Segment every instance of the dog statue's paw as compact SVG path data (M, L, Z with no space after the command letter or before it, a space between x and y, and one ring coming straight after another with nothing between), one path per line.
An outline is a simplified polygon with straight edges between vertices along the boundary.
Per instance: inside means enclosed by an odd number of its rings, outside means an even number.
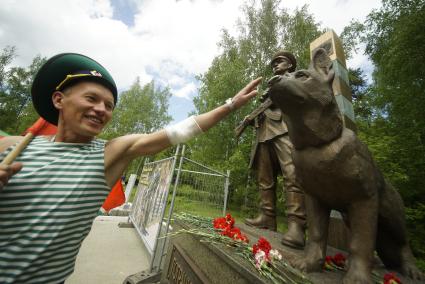
M354 271L354 269L350 269L346 274L343 279L343 284L373 284L372 277L371 279L370 273L368 273L364 271Z
M303 257L292 261L291 264L294 267L304 272L320 272L322 269L323 265L323 261L317 260L313 260L313 262L310 258L306 257Z
M401 273L405 276L415 280L425 280L425 277L423 273L417 268L415 264L409 261L402 264L402 266Z
M417 268L415 259L411 251L410 247L407 245L401 249L401 264L400 273L406 277L408 277L414 280L425 280L425 275Z
M349 260L349 265L348 263L349 268L346 274L343 279L343 284L372 284L374 283L371 276L371 272L370 267L365 259L358 257L351 257Z
M306 270L306 263L305 258L299 258L295 259L291 261L290 262L291 266L301 271L305 272Z

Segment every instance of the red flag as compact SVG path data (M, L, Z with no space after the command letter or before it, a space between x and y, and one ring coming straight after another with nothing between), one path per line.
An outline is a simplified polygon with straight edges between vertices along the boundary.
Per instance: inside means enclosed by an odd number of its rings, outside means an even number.
M120 178L110 192L103 204L102 207L105 211L108 211L125 203L125 196L123 187ZM24 133L25 134L29 132L35 136L42 135L55 135L57 131L57 127L54 125L46 121L40 117L32 126L27 129Z
M122 184L121 179L119 179L112 189L107 198L102 206L102 207L106 212L125 203L125 196L124 189Z
M34 124L24 131L23 136L29 132L33 134L34 136L43 135L55 135L57 131L57 127L54 125L46 121L42 118L40 117Z

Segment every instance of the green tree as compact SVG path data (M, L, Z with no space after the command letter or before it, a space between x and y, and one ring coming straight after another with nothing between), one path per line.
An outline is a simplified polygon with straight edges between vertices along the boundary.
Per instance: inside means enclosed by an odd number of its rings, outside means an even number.
M425 1L409 0L398 1L384 0L382 8L369 14L364 26L364 38L366 43L366 52L371 58L376 67L373 76L376 93L374 101L377 108L385 114L389 131L395 133L393 146L395 155L392 160L408 172L408 178L396 183L408 205L419 202L424 203L425 197L422 190L425 186L425 115L423 110L425 106L425 70L418 65L425 59L425 35L423 31L425 27Z
M36 56L33 60L30 66L26 68L13 66L6 70L6 69L16 55L14 46L4 48L0 57L0 128L10 133L16 134L20 134L36 120L38 116L32 106L30 91L32 82L36 73L46 59L40 56Z
M307 68L310 62L310 43L325 31L320 29L313 16L308 11L308 6L304 5L299 9L295 10L293 15L282 13L281 19L282 23L281 25L282 29L280 33L282 40L281 46L288 50L292 51L297 59L297 63L298 69Z
M371 12L364 23L354 22L344 31L351 50L355 49L358 42L366 43L366 53L371 59L374 65L373 80L370 86L356 99L355 106L358 112L359 137L367 143L384 174L398 189L405 202L408 224L412 247L416 255L425 263L425 249L423 242L425 236L422 224L424 213L425 196L424 192L425 182L425 115L423 111L425 104L425 71L420 64L425 58L425 0L383 0L381 8Z
M6 83L7 73L6 68L12 61L16 55L16 48L14 47L8 46L2 49L0 56L0 91L2 95L6 92Z
M7 131L10 131L9 125L13 122L12 118L13 112L13 98L10 94L8 87L8 73L6 68L12 61L16 55L15 47L5 47L0 55L0 129Z

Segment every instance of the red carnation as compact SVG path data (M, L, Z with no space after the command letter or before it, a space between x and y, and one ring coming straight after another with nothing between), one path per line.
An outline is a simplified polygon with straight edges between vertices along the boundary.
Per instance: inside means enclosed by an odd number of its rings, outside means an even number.
M242 242L249 243L249 240L247 236L243 234L242 233L239 237L239 238Z
M386 273L384 276L384 284L400 284L402 283L400 279L395 275L395 273L391 272L393 273Z
M332 262L332 257L330 256L326 256L325 259L325 263L331 264Z
M270 244L264 237L260 237L257 243L253 245L253 251L254 255L260 250L264 251L266 255L267 258L271 249L271 245Z
M241 232L239 228L235 227L234 226L235 221L233 217L229 214L225 214L227 215L225 217L215 218L213 221L213 227L218 230L221 230L220 234L224 236L227 236L235 240L240 240L248 243L248 238L244 235Z
M213 227L216 229L225 229L228 227L232 228L235 222L234 218L229 214L228 214L224 217L215 218L213 221Z
M229 237L233 238L234 240L239 234L240 236L241 232L239 228L235 227L231 228Z
M233 226L235 222L234 218L229 214L228 215L227 213L225 218L227 223L228 224L233 227Z
M227 227L222 228L221 235L222 235L226 236L231 237L231 229L233 229L229 226L225 226Z
M337 253L332 259L333 263L337 266L342 268L345 267L345 263L346 257L341 253Z
M213 221L213 227L216 229L222 229L226 226L226 222L225 218L215 218Z

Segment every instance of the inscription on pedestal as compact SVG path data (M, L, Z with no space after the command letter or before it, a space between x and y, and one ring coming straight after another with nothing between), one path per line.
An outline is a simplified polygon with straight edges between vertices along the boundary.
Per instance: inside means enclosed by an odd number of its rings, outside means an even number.
M186 284L205 283L205 278L203 282L196 274L191 266L188 262L191 262L191 260L187 258L183 252L179 250L177 246L174 245L173 247L171 256L169 264L166 278L169 283L182 284Z
M173 257L171 261L171 264L168 271L167 278L168 279L170 283L178 283L187 284L192 283L188 278L187 274L183 271L182 267L179 264L175 257L176 250L174 247L173 253Z

